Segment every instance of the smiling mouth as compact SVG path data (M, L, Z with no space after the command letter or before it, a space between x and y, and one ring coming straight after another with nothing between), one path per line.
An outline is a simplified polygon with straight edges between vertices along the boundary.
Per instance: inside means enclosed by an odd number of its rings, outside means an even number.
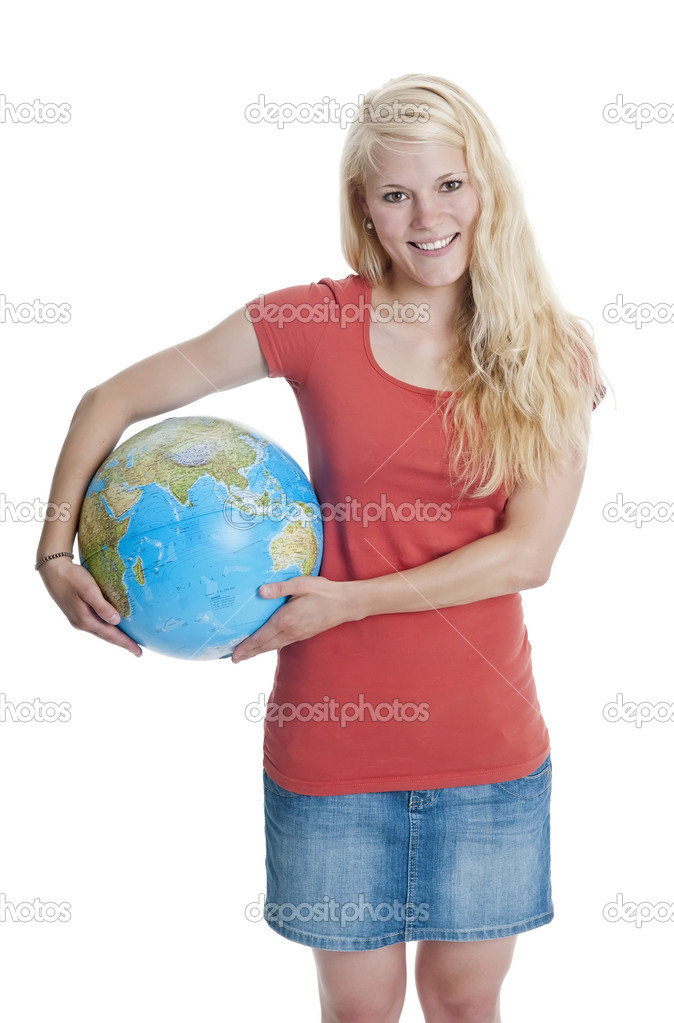
M444 248L452 242L457 236L459 232L455 232L454 234L445 238L440 240L423 243L410 242L414 247L423 250L431 250Z

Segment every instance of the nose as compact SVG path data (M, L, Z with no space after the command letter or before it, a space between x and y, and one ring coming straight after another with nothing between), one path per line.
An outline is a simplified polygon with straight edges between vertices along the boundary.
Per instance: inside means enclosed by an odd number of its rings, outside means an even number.
M439 198L433 195L419 195L414 201L410 226L417 231L423 230L431 232L436 228L440 228L446 218L446 206L443 206Z

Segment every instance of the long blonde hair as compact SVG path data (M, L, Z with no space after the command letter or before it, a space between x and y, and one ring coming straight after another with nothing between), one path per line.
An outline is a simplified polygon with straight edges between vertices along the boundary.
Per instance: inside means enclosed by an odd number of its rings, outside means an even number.
M347 133L341 160L340 208L342 247L348 265L372 284L382 284L392 261L374 234L365 234L358 190L363 190L368 172L377 167L378 153L418 142L443 143L463 150L468 174L480 202L465 290L455 325L459 342L445 358L443 383L435 398L441 405L450 474L462 485L461 496L484 497L504 485L509 493L517 484L542 484L554 470L587 455L591 409L607 392L589 324L566 311L557 297L539 253L525 209L521 189L493 125L478 104L460 87L442 78L409 73L392 80L365 95ZM418 117L390 119L397 100L399 111L417 111ZM447 398L445 382L461 379L461 387Z

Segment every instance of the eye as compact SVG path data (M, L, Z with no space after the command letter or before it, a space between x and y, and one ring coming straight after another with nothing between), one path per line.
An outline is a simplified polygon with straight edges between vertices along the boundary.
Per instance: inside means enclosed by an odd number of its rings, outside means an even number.
M394 204L398 204L401 200L398 198L390 198L393 197L403 197L407 194L398 190L394 192L385 193L382 197L384 201ZM441 184L443 189L445 185L454 186L444 191L451 193L458 191L462 184L461 179L448 179Z

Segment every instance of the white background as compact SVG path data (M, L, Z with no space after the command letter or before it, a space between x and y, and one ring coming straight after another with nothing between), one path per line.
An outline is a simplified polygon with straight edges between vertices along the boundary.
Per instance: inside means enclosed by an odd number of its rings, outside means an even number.
M41 523L15 521L11 508L48 497L52 473L75 406L85 390L152 352L198 335L265 290L351 273L340 252L337 165L345 133L338 124L274 126L247 122L243 109L263 94L270 102L349 102L402 72L436 73L465 87L491 116L520 177L540 248L566 306L592 323L603 367L614 389L593 416L593 439L584 490L547 585L523 594L539 694L553 745L553 923L521 936L502 994L503 1023L663 1019L670 1010L674 922L606 922L602 910L621 893L626 901L674 904L671 846L673 722L607 723L602 708L615 699L673 703L670 576L674 522L607 522L602 509L613 500L674 503L670 407L673 324L607 324L602 310L621 293L625 301L672 304L672 162L674 123L608 124L601 111L621 93L626 101L674 104L670 29L661 3L566 3L553 10L532 3L317 5L122 2L111 5L28 3L3 12L0 89L8 102L68 102L69 124L0 124L2 207L1 291L8 302L69 302L73 312L68 325L2 323L3 507L0 529L4 633L1 690L14 704L39 698L73 705L69 723L0 723L0 892L14 904L39 898L73 905L70 923L0 923L0 1010L11 1023L246 1019L319 1020L312 952L247 919L245 909L265 891L262 797L262 725L247 721L244 707L272 689L274 652L233 667L230 661L184 663L145 651L142 659L71 628L32 569ZM263 380L236 390L207 396L182 413L236 418L270 434L306 467L305 439L295 399L285 380ZM409 946L405 1023L422 1020L413 980L413 946Z

